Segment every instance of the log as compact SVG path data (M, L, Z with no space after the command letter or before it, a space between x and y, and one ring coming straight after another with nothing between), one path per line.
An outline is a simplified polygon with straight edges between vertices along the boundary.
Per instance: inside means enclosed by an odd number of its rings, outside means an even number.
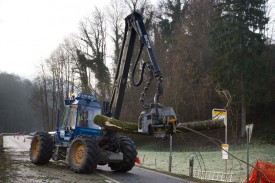
M197 121L191 122L181 123L177 126L177 130L181 131L182 132L186 132L191 131L185 128L187 128L198 131L208 130L217 129L225 127L224 120L222 119L218 120L213 120Z
M138 125L137 123L129 122L122 121L102 115L96 115L94 119L94 123L109 130L119 132L130 133L137 134L148 135L150 134L139 133L138 130ZM185 128L189 128L198 131L206 130L215 129L221 128L225 126L223 120L207 120L203 121L197 121L193 122L181 123L176 127L177 132L188 132L189 130Z
M105 128L106 129L117 132L132 133L136 134L137 132L138 134L138 124L136 123L130 122L126 122L118 120L102 115L96 115L94 119L94 123L100 126Z

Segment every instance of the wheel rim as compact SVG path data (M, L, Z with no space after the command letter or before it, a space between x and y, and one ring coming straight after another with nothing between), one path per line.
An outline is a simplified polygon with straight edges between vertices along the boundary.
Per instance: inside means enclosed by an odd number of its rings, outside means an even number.
M33 159L34 159L38 156L40 144L40 139L39 138L35 138L33 141L32 155Z
M83 144L82 143L78 143L76 144L75 144L73 149L72 150L72 155L73 161L74 163L79 165L83 164L85 157L85 148Z

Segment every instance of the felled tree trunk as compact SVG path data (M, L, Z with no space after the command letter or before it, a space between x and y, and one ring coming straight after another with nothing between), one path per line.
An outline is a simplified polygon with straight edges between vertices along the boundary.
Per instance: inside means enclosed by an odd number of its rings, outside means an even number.
M190 129L198 131L208 130L217 129L224 127L225 127L225 125L223 119L221 120L213 120L197 121L191 122L181 123L177 126L177 130L181 131L182 132L186 132L191 131L187 129Z
M138 124L136 123L130 122L126 122L118 120L102 115L96 115L94 119L94 123L100 126L105 128L106 129L117 132L132 133L138 133Z
M138 123L120 121L103 115L96 115L94 119L94 123L106 129L118 132L131 133L136 133L141 134L143 133L138 133ZM177 132L186 132L190 131L187 128L198 131L206 130L215 129L221 128L225 126L223 120L207 120L205 121L201 121L184 123L180 123L176 128Z

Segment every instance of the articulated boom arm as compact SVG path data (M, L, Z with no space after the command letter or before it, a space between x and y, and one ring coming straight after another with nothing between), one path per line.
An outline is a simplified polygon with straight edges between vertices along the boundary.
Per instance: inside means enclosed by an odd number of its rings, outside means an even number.
M101 115L97 115L95 118L95 123L103 127L108 130L110 136L115 132L119 131L129 133L133 133L153 135L154 137L163 138L178 132L186 130L188 128L196 129L198 130L219 128L224 126L223 121L215 121L211 120L192 123L180 124L179 123L173 108L164 106L159 103L159 98L162 94L162 83L163 77L158 65L147 33L144 26L141 15L135 12L125 18L126 23L124 37L122 44L122 48L119 57L114 83L112 96L107 114L108 117ZM120 121L119 120L121 110L126 86L135 43L136 37L137 35L140 39L141 45L140 50L135 63L133 66L132 77L131 79L134 86L139 86L143 79L144 68L147 66L149 73L148 81L140 98L140 102L146 111L142 111L138 119L138 123L132 123ZM150 63L143 63L141 73L140 79L137 83L134 78L135 70L143 48L145 45L150 59ZM154 102L150 104L146 104L144 100L144 96L154 76L157 80L157 91L154 97Z
M111 100L109 108L108 115L114 117L115 119L119 119L123 101L125 90L126 85L134 48L136 37L138 35L140 39L141 43L141 47L140 52L138 59L139 59L143 46L145 45L150 59L150 64L144 63L143 70L146 64L148 68L154 75L158 81L158 85L157 92L155 95L154 102L153 106L157 107L160 95L162 95L162 74L157 63L156 58L154 53L147 33L143 22L142 17L139 13L135 12L125 18L125 25L126 23L124 37L122 44L121 52L120 53L114 82L114 86ZM144 99L141 97L141 103L144 103ZM151 108L151 106L147 106L147 108ZM141 83L133 85L138 85Z
M163 77L158 65L147 33L143 22L142 17L139 13L134 12L125 18L125 24L126 22L124 38L122 44L122 48L120 53L114 82L114 86L111 100L107 114L107 116L119 119L123 101L130 65L132 59L136 36L140 38L141 45L140 50L133 68L132 76L131 80L133 85L138 86L140 85L143 79L143 75L146 65L150 74L145 88L143 93L141 93L140 103L141 103L144 109L147 109L147 111L142 111L138 119L138 133L152 134L156 137L165 137L168 133L170 134L176 132L176 123L177 125L176 115L174 111L171 107L165 107L159 104L159 98L162 94L162 83ZM135 70L143 48L145 45L150 59L150 63L143 63L140 79L136 84L134 77ZM146 104L144 98L146 92L154 76L157 80L157 90L152 104Z

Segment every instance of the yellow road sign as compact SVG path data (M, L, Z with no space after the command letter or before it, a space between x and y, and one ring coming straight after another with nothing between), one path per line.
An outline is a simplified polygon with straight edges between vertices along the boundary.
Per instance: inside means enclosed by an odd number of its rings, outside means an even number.
M224 123L226 127L227 125L227 111L224 109L216 109L216 108L212 110L212 120L217 120L224 119Z

